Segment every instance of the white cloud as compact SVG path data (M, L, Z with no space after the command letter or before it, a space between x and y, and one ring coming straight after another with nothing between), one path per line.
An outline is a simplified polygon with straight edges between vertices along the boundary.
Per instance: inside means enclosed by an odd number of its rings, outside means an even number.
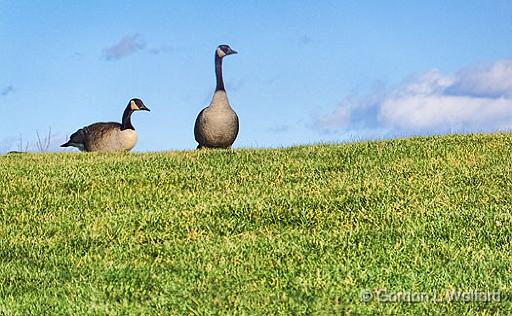
M419 95L415 94L403 97L393 98L384 101L381 106L379 114L379 121L386 126L404 130L436 130L440 131L451 130L477 130L502 129L512 127L512 99L502 98L493 99L489 98L479 98L464 96L426 95Z
M103 50L103 54L106 60L117 60L137 52L146 48L146 44L143 38L138 33L133 35L129 35L124 37L117 43L112 46L107 48Z
M512 60L500 60L491 65L475 67L464 69L458 72L456 76L456 79L451 87L450 86L449 92L456 94L476 96L483 97L496 98L504 96L508 97L512 97Z
M410 79L410 82L406 83L402 89L398 89L394 94L403 94L408 95L412 94L421 95L426 95L430 94L441 93L448 87L453 84L453 77L444 75L437 70L431 70L421 76L417 79Z
M512 128L512 60L501 60L489 65L470 67L461 70L453 74L444 74L437 70L430 71L420 76L408 80L398 87L379 96L377 100L367 97L371 102L363 100L358 104L342 102L333 112L315 120L321 132L325 129L341 131L354 130L355 126L363 130L373 129L378 130L385 130L393 134L460 132L473 132L503 130Z

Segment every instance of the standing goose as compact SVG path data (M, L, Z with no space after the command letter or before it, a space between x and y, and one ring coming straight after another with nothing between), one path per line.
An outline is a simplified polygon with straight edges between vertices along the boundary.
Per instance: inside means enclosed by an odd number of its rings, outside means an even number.
M69 141L61 145L61 147L67 147L72 146L77 148L81 151L92 152L109 152L130 151L135 145L137 141L137 134L131 122L131 116L134 111L143 110L150 111L140 99L135 98L130 100L122 116L122 123L112 122L101 122L95 123L80 129L71 135Z
M239 129L239 123L238 116L230 106L224 86L222 74L222 61L225 56L238 53L226 45L219 45L215 52L215 61L216 89L211 102L209 106L203 109L199 114L195 122L194 133L195 139L199 144L196 148L230 148L237 136Z

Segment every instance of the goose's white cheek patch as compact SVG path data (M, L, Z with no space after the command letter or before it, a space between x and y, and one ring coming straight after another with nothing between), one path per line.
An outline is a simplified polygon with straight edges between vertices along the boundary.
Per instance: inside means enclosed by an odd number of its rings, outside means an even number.
M217 48L217 55L222 58L223 57L226 55L220 48Z

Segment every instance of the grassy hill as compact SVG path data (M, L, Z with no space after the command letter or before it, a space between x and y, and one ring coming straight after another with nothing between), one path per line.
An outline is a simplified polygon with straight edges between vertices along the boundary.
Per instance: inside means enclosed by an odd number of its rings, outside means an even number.
M512 309L512 136L507 134L418 138L336 145L305 146L283 149L251 149L132 154L13 154L0 157L0 315L51 314L189 314L307 315L366 314L479 314L510 313ZM403 291L445 294L445 289L501 291L501 302L378 302L387 299L382 294ZM367 289L374 298L364 303L359 296Z

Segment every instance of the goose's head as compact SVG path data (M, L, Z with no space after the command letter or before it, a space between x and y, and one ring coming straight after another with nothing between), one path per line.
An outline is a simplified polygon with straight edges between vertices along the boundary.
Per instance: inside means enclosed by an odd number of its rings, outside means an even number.
M135 111L141 110L150 111L150 109L145 106L142 100L137 98L132 98L134 99L131 99L128 105L128 108L129 106L130 110Z
M228 55L235 54L237 54L237 51L233 50L229 45L221 45L217 47L216 51L216 55L220 58L222 58Z

